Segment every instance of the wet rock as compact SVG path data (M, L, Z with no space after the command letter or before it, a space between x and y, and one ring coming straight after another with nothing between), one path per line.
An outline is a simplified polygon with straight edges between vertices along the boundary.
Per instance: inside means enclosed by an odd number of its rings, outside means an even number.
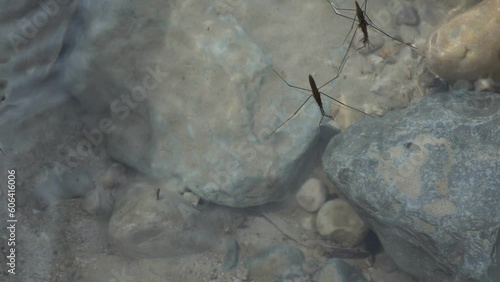
M314 212L318 210L322 206L325 201L326 197L326 190L324 186L320 180L313 178L311 178L304 183L296 195L296 199L300 206L305 210L309 212Z
M479 79L475 81L474 86L474 90L480 92L493 92L495 86L499 86L494 84L496 83L490 78L485 78L483 79Z
M397 266L387 254L383 253L376 255L373 267L368 268L365 273L369 278L370 276L370 281L379 282L418 282L418 280L406 273L399 270Z
M100 200L99 193L98 189L92 189L92 190L88 192L84 199L82 203L82 209L92 215L98 214L97 213L100 207Z
M62 195L66 198L72 198L81 197L87 193L90 189L94 187L94 182L91 177L86 171L80 170L75 170L68 173L63 174L62 178L60 179L60 183L62 190Z
M338 282L367 282L359 270L348 264L342 260L338 259L330 259L325 262L314 281L317 282L329 282L333 281Z
M244 265L248 272L248 278L253 279L256 281L273 281L277 279L291 279L303 276L304 272L302 266L304 262L304 256L300 250L294 247L292 247L286 244L280 244L266 249L251 257L244 261Z
M214 247L217 243L217 233L209 219L203 217L200 212L184 201L181 196L174 193L162 190L162 197L157 201L155 187L144 184L135 184L126 195L118 202L109 223L109 236L112 247L120 253L133 258L143 258L170 257L189 254L200 253Z
M49 205L60 200L83 197L94 188L94 183L90 175L85 171L78 169L65 173L58 177L56 174L50 174L47 179L35 187L33 194L37 208L43 209Z
M499 259L500 229L500 152L499 148L500 96L494 93L462 92L450 92L430 96L404 110L390 112L384 118L365 120L356 124L331 140L323 157L323 166L326 173L340 191L344 194L356 211L377 235L387 252L401 269L426 281L500 281L500 266L496 263Z
M73 32L82 35L76 38L67 61L69 71L64 74L70 93L87 112L105 117L91 129L96 145L105 144L107 152L113 159L176 187L186 187L204 200L233 207L248 207L281 200L308 175L303 160L316 141L318 117L317 106L313 103L307 103L295 118L272 136L268 135L294 112L295 103L305 96L288 87L271 71L271 61L265 48L259 46L254 34L248 34L239 20L236 16L239 10L221 13L209 2L188 1L181 4L174 1L154 1L149 5L140 5L134 1L125 3L117 2L89 4L80 1L81 17L93 19ZM110 127L101 126L101 121L109 121ZM197 21L193 22L193 15L197 15ZM123 34L129 34L125 40Z
M117 185L124 185L127 179L125 173L125 167L121 164L117 163L113 163L105 172L100 178L99 181L102 186L107 188L111 188Z
M397 25L404 25L415 26L419 25L420 21L420 16L419 18L418 12L414 7L406 5L404 5L401 9L397 16L396 21Z
M334 199L336 200L329 201L324 204L319 211L316 218L316 227L321 236L327 236L341 244L342 246L349 247L355 246L362 242L368 231L366 224L363 221L349 205L347 202L341 199Z
M182 196L185 201L193 205L193 206L197 206L200 200L200 197L193 193L189 192L185 192Z
M93 215L100 214L104 214L109 215L111 214L114 202L114 198L110 190L101 186L97 186L97 187L89 191L85 196L85 197L81 203L81 208L88 213Z
M223 261L222 269L223 271L227 271L231 270L237 266L239 257L239 249L240 251L239 245L237 240L231 239L226 242L226 254Z
M500 14L497 9L500 9L500 0L485 0L473 7L464 13L455 17L443 25L438 29L429 37L427 51L427 61L433 72L445 80L452 82L459 79L474 80L491 76L495 80L500 80L500 24Z

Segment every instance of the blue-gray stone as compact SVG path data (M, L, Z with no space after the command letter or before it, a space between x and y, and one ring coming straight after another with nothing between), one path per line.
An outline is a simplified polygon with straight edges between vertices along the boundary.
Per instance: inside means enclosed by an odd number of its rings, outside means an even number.
M236 267L238 263L239 251L239 245L237 240L232 239L227 241L226 246L226 255L225 255L223 263L222 268L223 271L227 271L231 270Z
M300 250L286 244L279 244L266 249L247 259L244 263L245 268L248 270L249 278L253 279L256 281L272 281L276 279L291 279L301 277L305 274L304 273L302 266L304 262L304 256Z
M342 260L334 258L326 261L318 273L315 282L329 282L333 281L338 282L366 282L366 279L362 275L359 270L348 264Z
M500 281L500 234L500 95L495 93L454 92L432 95L405 109L392 112L380 119L367 119L354 125L332 139L323 156L324 171L334 183L346 196L351 205L379 237L387 252L400 268L426 281Z

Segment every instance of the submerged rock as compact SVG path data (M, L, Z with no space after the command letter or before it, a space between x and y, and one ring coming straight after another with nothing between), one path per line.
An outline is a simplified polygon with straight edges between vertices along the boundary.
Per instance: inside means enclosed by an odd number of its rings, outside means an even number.
M331 281L340 282L368 282L363 276L360 271L343 261L339 259L334 258L329 260L325 262L314 281L317 282L327 282Z
M309 212L316 212L324 203L326 199L326 190L322 182L318 179L314 178L310 178L304 183L296 195L297 201L301 207L305 210Z
M320 235L329 237L345 247L353 247L360 244L366 236L368 232L368 229L366 225L363 221L349 205L347 202L341 199L334 199L336 200L329 201L324 204L319 211L316 218L316 226Z
M248 270L248 276L256 281L274 281L277 279L291 279L300 277L304 275L304 271L302 266L304 262L304 255L299 249L285 244L280 244L261 251L257 254L247 259L244 263L245 268Z
M96 147L105 144L108 154L115 160L176 187L186 187L204 200L234 207L247 207L280 200L295 190L296 183L302 183L309 174L304 158L311 155L309 149L316 149L319 113L314 101L308 102L296 117L274 134L269 135L278 125L290 117L306 96L302 93L287 86L272 70L271 60L266 51L251 34L247 34L241 21L230 13L221 12L214 1L187 1L180 3L173 1L153 1L146 6L132 1L125 4L118 2L88 4L84 1L79 4L84 24L75 33L86 35L77 37L67 63L69 71L64 74L69 92L96 121L90 121L86 136ZM94 13L100 15L89 22L84 21Z
M500 225L500 95L492 93L463 92L439 93L403 110L391 112L381 119L372 119L359 122L331 140L323 157L324 170L337 187L345 194L351 205L363 219L377 234L387 252L400 268L426 281L496 281L500 281L500 237L499 233Z
M120 253L133 258L148 258L171 257L190 254L200 253L212 248L217 245L218 241L217 231L208 218L204 217L197 209L184 202L181 196L174 193L162 190L158 199L155 187L142 184L135 184L122 200L118 202L109 223L109 230L110 244Z
M491 77L496 80L500 80L500 0L484 0L466 12L455 17L444 24L432 34L429 38L427 50L427 61L433 72L445 80L450 81L454 81L463 79L468 80Z

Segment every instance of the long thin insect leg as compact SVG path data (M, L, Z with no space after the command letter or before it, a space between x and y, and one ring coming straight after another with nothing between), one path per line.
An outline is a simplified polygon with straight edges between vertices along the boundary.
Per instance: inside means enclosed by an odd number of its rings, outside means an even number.
M357 29L356 29L347 48L346 53L341 63L337 72L336 76L326 82L321 85L318 89L320 89L326 85L330 83L339 77L346 63L348 58L348 54L351 47L354 39L357 32Z
M348 108L363 114L369 116L373 118L375 118L375 117L363 111L348 105L340 101L339 100L332 97L325 93L321 92L319 92L328 98Z
M309 95L309 96L300 106L292 115L281 124L274 130L270 133L272 134L274 133L285 124L297 114L299 110L303 107L312 96L313 95Z
M352 22L351 27L349 30L349 31L344 39L344 40L340 45L335 47L336 49L344 44L351 33L354 27L354 25L356 21L356 17L354 17L353 19L352 17ZM351 19L350 17L343 15L339 13L338 14L338 10L353 10L351 9L339 9L334 6L329 0L324 0L327 1L334 12L334 13L338 15L346 18Z
M390 35L377 26L369 17L366 11L367 11L367 1L365 0L362 6L363 6L364 12L363 10L363 15L368 25L370 26L376 31L394 40L410 47L413 49L417 49L416 48L413 44L405 42L396 38L395 37ZM356 9L349 9L339 8L335 7L332 3L327 0L326 0L330 5L336 15L352 20L359 22L358 16L350 17L340 13L339 11L345 11L356 12Z
M394 40L410 47L413 49L416 49L416 47L411 44L398 39L390 35L377 26L369 17L367 13L367 0L365 0L363 5L364 7L364 16L367 23L370 26L376 31Z
M413 49L417 49L413 44L405 42L394 37L390 35L377 26L366 14L365 16L369 25L376 31L392 39Z
M332 8L337 15L345 18L353 20L352 19L354 18L349 17L338 12L340 11L348 11L355 12L355 9L345 8L338 8L332 3L328 0L326 0Z
M308 92L312 91L311 90L306 88L301 87L289 84L273 67L273 71L280 77L283 82L286 82L284 83L288 85L287 86L297 89L302 90Z

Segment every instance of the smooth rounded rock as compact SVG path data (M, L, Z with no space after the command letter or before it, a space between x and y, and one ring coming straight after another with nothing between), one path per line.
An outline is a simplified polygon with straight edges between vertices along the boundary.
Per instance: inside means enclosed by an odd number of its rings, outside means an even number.
M316 279L313 281L318 282L367 282L360 271L354 267L348 264L342 260L334 258L326 261L318 273Z
M470 80L491 77L496 80L500 80L500 0L485 0L463 13L453 18L438 29L429 37L427 51L427 61L432 71L441 78L447 81L454 81L462 79Z
M125 168L122 164L118 163L113 163L104 173L99 179L100 183L104 187L110 188L116 185L120 185L125 183L127 179L125 173Z
M301 277L304 273L302 266L304 262L304 255L299 249L285 244L279 244L266 249L249 258L243 263L248 272L249 278L254 279L254 281L274 281L277 279L292 279Z
M194 206L197 206L200 200L200 197L197 195L191 192L185 192L182 196L185 201L188 202Z
M314 178L311 178L305 182L300 189L296 195L297 201L301 207L305 210L309 212L314 212L318 210L322 206L325 201L326 197L326 190L322 182L318 179Z
M345 200L337 199L327 202L322 206L317 215L316 222L316 227L321 236L328 236L338 242L342 245L348 247L352 247L358 245L365 237L368 231L367 227L363 221L349 205Z
M417 26L420 22L420 18L418 14L418 11L412 6L404 5L401 9L397 16L396 21L398 25L402 25Z

